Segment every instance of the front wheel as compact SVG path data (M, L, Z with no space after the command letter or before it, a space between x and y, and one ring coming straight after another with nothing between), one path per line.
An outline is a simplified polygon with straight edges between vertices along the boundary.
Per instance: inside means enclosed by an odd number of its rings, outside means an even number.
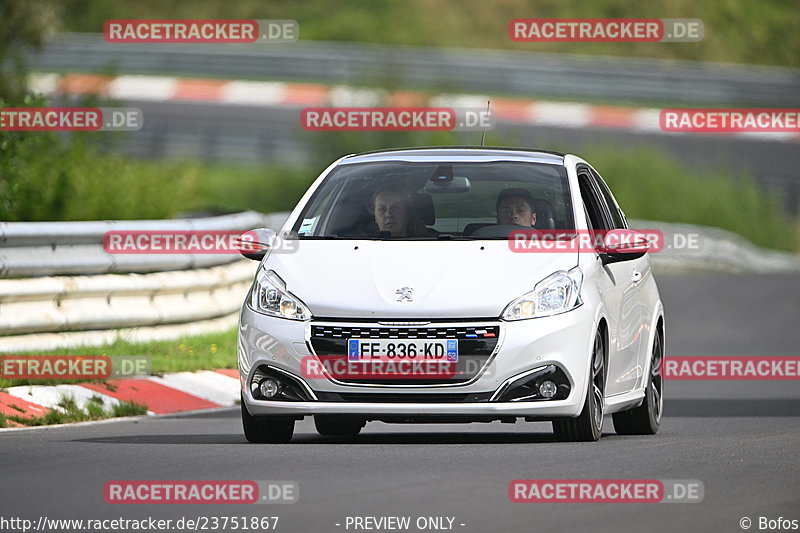
M601 437L604 413L605 368L604 357L604 342L602 333L598 331L594 342L592 358L591 377L581 414L576 418L554 420L552 424L554 433L557 440L570 442L597 441Z
M252 443L286 443L290 441L293 435L295 420L287 417L261 418L253 417L248 411L245 405L244 400L241 403L241 412L243 428L246 439Z
M662 367L664 348L663 335L660 330L656 331L650 365L650 373L644 400L639 407L613 414L613 422L617 434L624 435L653 435L659 430L663 409L663 384Z

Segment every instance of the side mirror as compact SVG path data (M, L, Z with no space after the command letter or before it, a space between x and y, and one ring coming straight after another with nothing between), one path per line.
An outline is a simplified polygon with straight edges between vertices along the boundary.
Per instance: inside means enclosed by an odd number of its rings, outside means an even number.
M236 244L242 256L252 260L261 261L267 252L277 239L277 234L274 230L265 228L259 228L242 233L239 237Z
M606 232L601 249L598 250L603 265L618 262L633 260L643 257L648 251L650 247L649 240L645 234L631 230L624 230L618 229Z

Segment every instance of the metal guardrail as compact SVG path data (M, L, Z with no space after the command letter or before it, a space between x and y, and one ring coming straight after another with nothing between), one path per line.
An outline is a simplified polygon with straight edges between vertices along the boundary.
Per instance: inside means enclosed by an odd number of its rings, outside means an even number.
M108 254L103 247L103 235L109 231L157 230L162 231L236 230L244 231L258 227L279 227L287 217L285 213L264 214L250 211L230 215L202 218L165 220L100 221L82 222L0 222L0 277L23 276L38 276L62 274L91 274L147 272L204 268L238 261L241 257L231 254Z
M664 241L667 246L660 252L650 255L654 270L658 273L697 271L712 272L774 274L800 271L800 254L759 248L737 234L718 228L698 225L640 220L629 220L630 228L662 232ZM687 240L691 235L692 245L687 245Z
M143 274L80 276L59 276L42 279L33 278L0 280L0 345L3 340L2 335L69 331L100 330L128 327L184 323L220 317L233 313L241 306L257 266L256 262L241 260L228 265L192 270Z
M256 262L243 259L238 255L113 255L106 253L102 245L104 232L111 230L132 231L246 230L258 227L280 229L288 213L263 214L249 211L226 216L173 220L14 223L0 223L0 274L7 276L50 276L0 280L0 353L40 346L64 346L75 333L95 329L95 338L108 340L111 331L120 328L151 328L150 336L159 336L158 329L167 326L178 335L186 331L195 331L198 323L225 324L240 307L257 266ZM51 276L55 274L81 274L73 276ZM88 339L92 336L80 335L76 339Z
M719 106L800 107L800 70L779 67L747 66L693 62L505 51L394 46L355 43L302 41L286 44L252 45L172 44L119 44L106 42L100 34L61 34L52 39L41 54L31 58L32 68L49 71L94 71L111 68L123 73L164 73L247 79L274 79L435 89L440 91L479 92L582 99Z

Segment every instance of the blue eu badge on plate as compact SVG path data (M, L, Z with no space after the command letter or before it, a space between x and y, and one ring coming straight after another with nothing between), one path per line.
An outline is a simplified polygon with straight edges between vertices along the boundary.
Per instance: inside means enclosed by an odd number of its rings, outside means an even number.
M359 361L359 339L349 339L348 342L348 361Z

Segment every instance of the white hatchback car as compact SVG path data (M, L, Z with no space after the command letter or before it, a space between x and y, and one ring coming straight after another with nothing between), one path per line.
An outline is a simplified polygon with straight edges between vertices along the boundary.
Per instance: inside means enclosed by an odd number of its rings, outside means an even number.
M554 231L576 241L579 232L627 232L627 220L603 180L588 163L573 155L521 149L439 147L382 151L346 156L327 168L302 198L279 233L256 229L265 252L245 254L261 263L240 315L238 351L244 433L250 442L288 442L297 420L313 414L317 430L324 435L357 435L368 421L420 423L551 421L557 440L594 441L601 437L604 415L612 414L617 434L656 434L663 408L664 313L644 241L588 249L568 247L530 253L516 247L520 235Z

